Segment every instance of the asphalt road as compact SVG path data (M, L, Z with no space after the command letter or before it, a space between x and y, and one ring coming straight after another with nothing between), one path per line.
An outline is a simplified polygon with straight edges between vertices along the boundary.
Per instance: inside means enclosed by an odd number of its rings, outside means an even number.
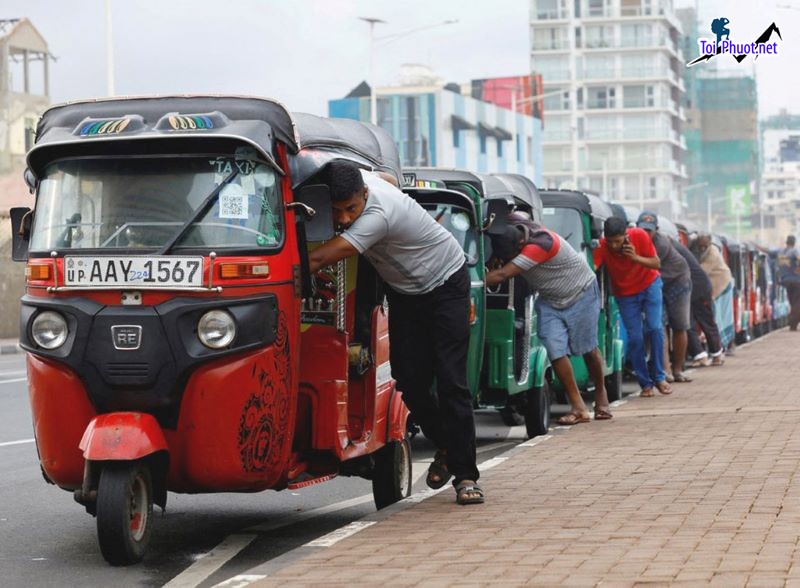
M341 478L298 491L266 492L257 494L169 495L166 514L157 514L149 553L142 564L125 568L112 568L104 561L97 546L95 520L66 492L46 483L41 476L34 443L26 388L24 355L0 356L0 571L0 585L11 587L82 585L87 586L212 586L373 512L370 482L356 478ZM479 461L484 461L524 440L524 427L506 428L496 413L478 412ZM421 434L412 441L416 492L425 488L423 476L434 450Z

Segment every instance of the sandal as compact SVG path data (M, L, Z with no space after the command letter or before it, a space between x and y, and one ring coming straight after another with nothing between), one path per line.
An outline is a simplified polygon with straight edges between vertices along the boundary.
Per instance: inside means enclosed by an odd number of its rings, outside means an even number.
M595 407L594 412L594 420L609 420L613 418L613 414L610 412L609 407L601 408Z
M455 487L457 494L457 498L456 500L459 505L480 504L485 503L485 495L483 491L474 481L468 480L463 480Z
M591 421L591 418L587 415L581 415L577 413L571 412L561 417L556 421L558 425L565 426L570 426L582 423L587 423Z
M671 388L666 380L655 383L656 387L660 393L664 395L668 395L673 392Z
M670 384L673 383L674 383L675 380L672 374L668 374L666 375L666 379L665 381Z
M434 456L433 461L429 467L426 479L426 484L433 489L440 489L449 481L451 477L446 464L446 454L445 450L438 450Z
M649 398L654 396L653 388L652 387L641 389L640 396L641 397Z
M677 383L687 383L692 382L692 379L682 373L681 373L674 375L674 382Z

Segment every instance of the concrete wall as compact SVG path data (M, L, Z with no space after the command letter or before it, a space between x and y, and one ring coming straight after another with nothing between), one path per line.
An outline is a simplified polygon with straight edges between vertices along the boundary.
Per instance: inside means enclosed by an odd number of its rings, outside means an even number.
M11 235L10 218L0 215L0 338L17 338L19 333L19 299L24 293L24 263L12 262L11 257Z

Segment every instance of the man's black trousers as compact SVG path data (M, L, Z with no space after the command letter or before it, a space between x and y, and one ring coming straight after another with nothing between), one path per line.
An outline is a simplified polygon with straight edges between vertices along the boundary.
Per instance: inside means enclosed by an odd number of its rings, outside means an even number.
M420 426L424 434L439 448L447 450L447 467L454 477L454 484L466 479L476 481L479 475L476 463L475 425L472 398L467 385L467 362L469 338L470 279L465 265L440 286L428 293L419 295L401 294L388 287L390 352L392 374L414 421ZM436 392L432 387L435 379Z

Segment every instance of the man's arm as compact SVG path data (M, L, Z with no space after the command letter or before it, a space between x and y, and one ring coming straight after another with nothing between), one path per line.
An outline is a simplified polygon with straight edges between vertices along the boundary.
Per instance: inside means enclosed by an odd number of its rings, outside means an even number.
M628 243L623 246L623 253L634 262L648 268L657 270L660 269L660 260L658 256L648 257L638 255L635 248L632 243Z
M512 263L506 263L503 267L489 272L486 276L485 281L487 287L493 287L523 273L523 269Z
M309 253L309 264L310 272L313 274L322 268L329 266L343 259L357 254L358 250L349 242L340 236L337 236Z

